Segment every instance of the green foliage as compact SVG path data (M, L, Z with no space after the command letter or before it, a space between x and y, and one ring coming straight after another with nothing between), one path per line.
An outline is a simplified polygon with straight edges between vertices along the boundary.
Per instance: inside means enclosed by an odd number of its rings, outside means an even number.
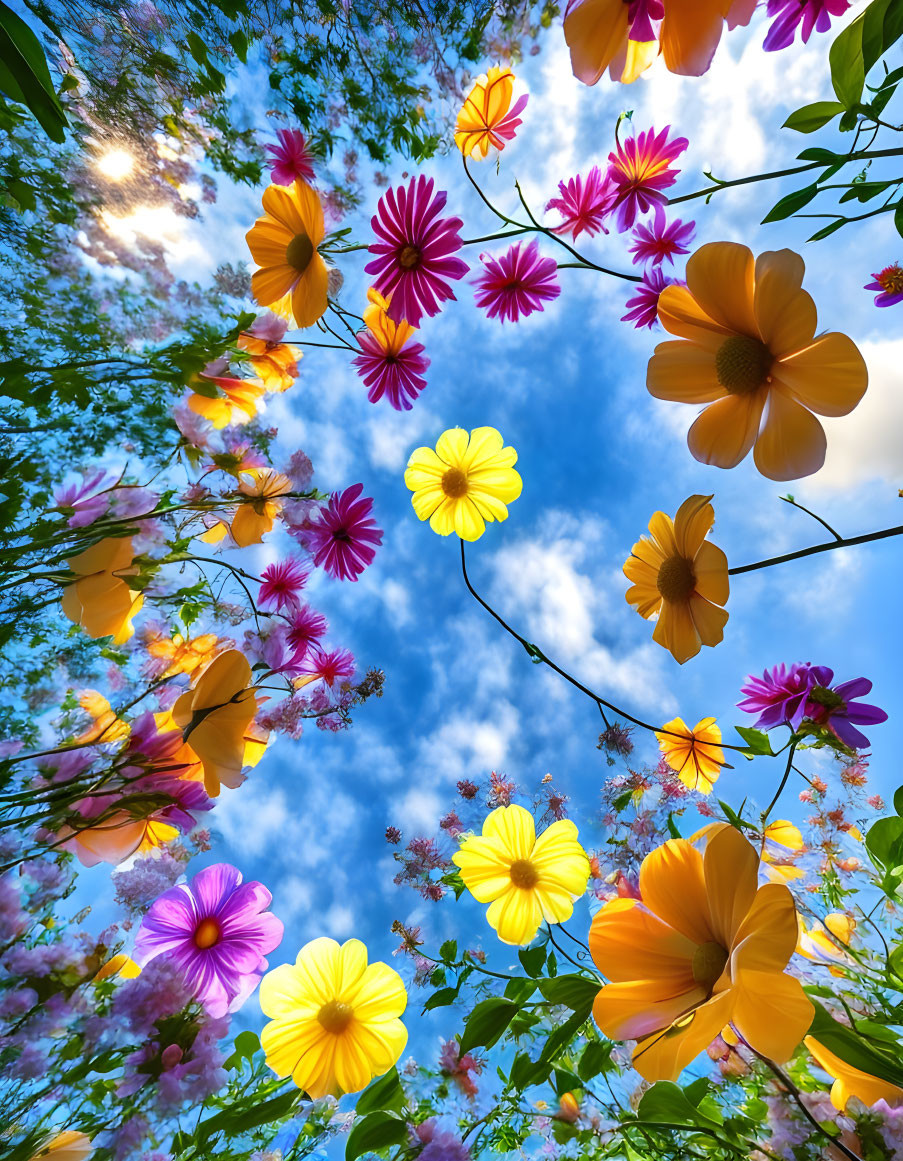
M363 1154L383 1149L393 1145L400 1145L408 1139L408 1130L406 1122L386 1112L375 1112L366 1116L355 1124L348 1136L345 1153L345 1161L354 1161Z
M63 142L68 121L53 85L41 45L34 33L7 5L0 0L0 91L12 100L25 105L34 115L47 135L54 141ZM19 185L19 199L24 195L26 203L30 198L26 187Z

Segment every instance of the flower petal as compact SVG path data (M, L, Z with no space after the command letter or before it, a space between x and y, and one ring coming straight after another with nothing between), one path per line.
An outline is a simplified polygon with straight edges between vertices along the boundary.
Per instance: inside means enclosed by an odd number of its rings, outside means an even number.
M793 480L813 474L823 466L826 453L826 438L824 430L816 417L788 393L777 387L769 392L762 429L755 442L754 461L762 475L777 481Z

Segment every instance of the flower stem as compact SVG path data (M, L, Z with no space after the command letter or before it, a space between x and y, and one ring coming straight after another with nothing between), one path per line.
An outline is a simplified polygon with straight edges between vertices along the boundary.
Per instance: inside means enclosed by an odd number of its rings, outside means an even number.
M750 564L727 569L729 575L738 575L838 548L872 542L903 534L903 525L853 537L841 538L834 532L836 540L812 546Z
M787 784L793 765L793 760L796 747L796 743L792 743L790 747L786 766L784 774L779 786L774 796L766 809L761 816L761 828L764 832L766 822L769 815L776 805Z

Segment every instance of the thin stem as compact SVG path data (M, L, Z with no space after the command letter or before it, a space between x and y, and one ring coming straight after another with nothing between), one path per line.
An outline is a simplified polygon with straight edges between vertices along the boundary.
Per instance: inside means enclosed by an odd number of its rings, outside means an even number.
M829 524L824 519L801 504L788 494L787 496L778 497L785 502L809 515L824 527L828 531L833 535L838 542L842 542L843 539L839 533Z
M738 575L774 565L787 562L834 549L872 542L898 535L903 534L903 525L853 537L845 538L839 538L834 541L812 546L751 564L728 569L728 575Z
M777 790L771 801L761 817L761 826L764 833L766 820L777 803L786 785L793 767L793 759L796 747L796 742L790 746L787 763L783 777Z

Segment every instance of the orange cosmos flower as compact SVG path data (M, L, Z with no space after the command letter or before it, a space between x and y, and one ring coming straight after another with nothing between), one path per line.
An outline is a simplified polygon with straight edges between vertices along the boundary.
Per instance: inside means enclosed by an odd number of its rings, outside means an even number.
M241 379L226 377L205 377L211 383L216 385L224 394L213 397L195 392L188 397L188 406L193 412L208 419L218 431L230 425L242 425L247 423L257 415L259 402L265 391L264 383L256 379Z
M264 535L272 530L275 520L282 508L282 498L294 489L289 477L272 469L256 469L243 474L238 490L244 495L253 498L251 503L243 503L234 514L230 531L235 542L241 547L261 542Z
M81 1132L72 1130L65 1130L55 1136L33 1155L30 1161L40 1161L44 1158L48 1158L52 1161L87 1161L95 1151L91 1139Z
M328 270L317 249L325 236L323 213L319 197L310 185L299 179L289 188L271 184L263 195L263 214L246 236L253 259L261 268L252 275L252 294L256 301L295 323L299 327L312 326L327 308Z
M677 717L664 725L656 735L665 760L689 789L709 794L718 778L725 761L721 742L723 736L713 717L701 719L691 731L681 718Z
M646 620L658 613L653 639L669 650L680 665L697 654L702 644L713 646L721 641L728 614L722 607L729 597L728 563L723 552L705 538L714 523L714 513L709 496L693 495L683 502L673 520L662 512L656 512L649 521L650 537L642 537L633 547L631 556L623 566L624 573L633 583L625 595L628 603Z
M113 644L121 644L130 639L134 631L132 620L143 605L143 594L129 588L121 576L135 574L138 570L133 565L134 556L131 538L106 538L66 562L78 579L64 588L61 603L63 613L72 621L80 625L91 638L113 636Z
M205 788L210 797L217 797L222 783L233 789L242 783L242 769L245 764L246 735L258 707L256 692L251 685L252 675L249 663L238 650L230 650L216 657L201 675L193 687L179 697L172 709L173 720L183 731L183 738L203 764Z
M791 480L817 472L824 463L827 439L814 413L834 417L848 414L861 399L869 382L865 363L857 347L847 336L834 332L816 337L816 307L801 285L804 272L803 258L788 249L765 253L755 260L749 248L729 241L705 244L687 261L686 286L667 286L659 298L658 317L665 329L680 339L659 344L648 366L647 388L654 397L678 402L708 404L690 428L687 441L695 459L724 468L736 467L754 446L755 465L762 474L774 480Z
M110 742L127 738L130 733L130 725L115 714L109 701L96 691L86 690L81 693L78 700L80 707L86 711L93 720L92 726L74 738L75 743Z
M817 1064L834 1079L830 1095L831 1103L840 1112L844 1112L851 1098L856 1098L866 1105L872 1106L882 1098L890 1107L897 1107L903 1104L903 1090L887 1081L858 1069L839 1058L812 1036L806 1036L803 1042Z
M298 373L298 364L303 355L298 347L267 336L266 333L255 334L253 330L240 334L237 344L240 349L248 353L248 361L253 369L260 378L266 391L280 393L291 387ZM285 322L270 315L269 318L274 320L275 327L280 327L284 334ZM276 333L271 325L269 333Z
M730 1023L755 1050L780 1063L789 1059L811 1024L813 1007L798 980L784 973L797 939L797 914L787 886L771 883L758 887L759 856L740 832L725 824L707 828L704 854L686 839L668 840L643 860L639 881L641 899L617 898L604 905L594 916L589 935L589 948L597 966L612 982L602 988L594 1004L594 1016L604 1035L616 1040L637 1040L632 1064L647 1081L674 1080Z
M458 115L455 128L454 141L464 157L485 159L491 147L502 150L506 141L512 140L516 130L522 122L518 116L527 104L528 96L523 94L511 108L515 76L510 68L494 67L478 79L465 101Z
M155 679L167 678L181 674L189 675L210 661L216 653L235 644L229 639L221 639L214 633L203 634L195 638L187 638L178 633L169 639L151 630L147 630L144 635L144 641L148 654L154 660L146 667Z

